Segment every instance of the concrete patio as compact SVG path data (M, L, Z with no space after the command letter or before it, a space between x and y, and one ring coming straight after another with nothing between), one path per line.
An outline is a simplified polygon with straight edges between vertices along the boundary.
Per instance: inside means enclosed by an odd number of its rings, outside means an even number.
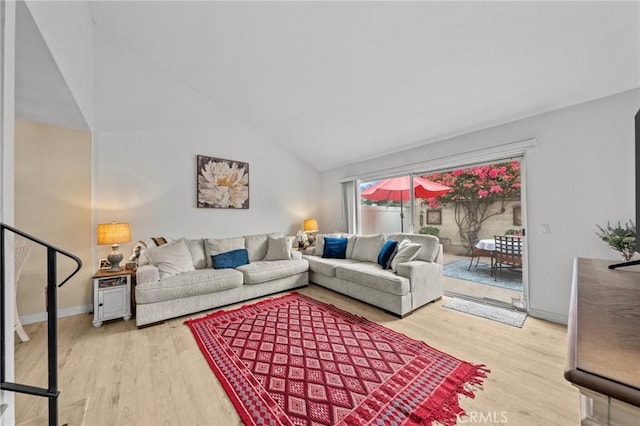
M465 298L469 298L478 299L490 302L496 302L495 304L502 306L514 307L519 309L523 309L522 301L523 297L522 292L520 292L496 286L444 276L443 284L445 295L450 296L461 296ZM469 257L452 254L448 253L444 253L444 265L459 260L471 261ZM488 261L484 257L481 261ZM474 268L471 268L472 273Z

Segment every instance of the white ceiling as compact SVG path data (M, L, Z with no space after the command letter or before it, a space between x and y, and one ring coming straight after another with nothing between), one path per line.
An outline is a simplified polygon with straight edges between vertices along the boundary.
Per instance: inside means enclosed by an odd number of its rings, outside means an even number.
M282 145L320 170L372 157L640 87L640 2L185 2L149 1L141 2L90 2L90 9L97 29L174 77L274 143ZM125 104L100 109L104 123L113 123L108 114L121 114ZM156 121L145 124L163 127L163 117L159 113ZM153 112L155 99L150 97L146 108ZM108 87L119 87L114 80Z

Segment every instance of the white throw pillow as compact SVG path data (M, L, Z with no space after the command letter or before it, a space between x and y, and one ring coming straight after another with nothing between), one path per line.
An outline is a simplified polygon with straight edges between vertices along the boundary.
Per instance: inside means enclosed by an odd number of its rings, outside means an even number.
M148 248L146 254L151 263L159 269L159 275L161 279L182 273L194 270L193 261L190 253L185 243L184 238L180 240L157 247Z
M272 260L291 260L291 253L292 245L294 238L293 236L283 237L279 238L275 238L270 236L268 239L268 249L266 254L264 258L265 261Z
M434 262L439 252L439 247L440 243L439 238L431 235L398 233L393 233L386 236L390 239L400 242L407 237L411 242L421 244L422 248L417 255L416 259L430 262Z
M420 244L412 243L410 240L406 238L398 244L397 250L391 261L391 268L394 273L397 272L397 267L399 263L409 262L413 260L417 257L418 253L423 246Z

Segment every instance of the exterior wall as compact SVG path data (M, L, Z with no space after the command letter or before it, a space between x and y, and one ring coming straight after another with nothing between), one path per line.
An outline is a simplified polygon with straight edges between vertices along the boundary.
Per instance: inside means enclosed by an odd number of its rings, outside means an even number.
M424 226L431 226L440 229L439 237L442 241L445 251L455 254L465 254L465 252L455 219L455 208L453 204L449 204L441 209L441 224L428 224L426 219L429 209L424 209ZM491 217L484 222L478 235L478 239L492 238L496 235L504 235L507 230L511 229L522 228L522 225L514 225L513 206L520 206L520 202L512 201L505 206L505 212ZM415 216L416 231L420 230L420 211L417 211ZM489 211L498 211L502 203L494 203L490 206Z
M440 230L439 237L446 251L455 254L464 254L464 250L455 219L454 207L451 203L440 210L441 224L427 224L427 216L428 208L417 208L414 217L414 233L424 226L431 226ZM400 206L393 206L362 205L362 234L399 232L401 228L400 221ZM516 201L512 201L507 204L505 212L491 217L483 225L478 237L480 239L491 238L495 235L503 235L509 229L522 228L513 223L513 207L521 204ZM404 230L408 231L410 208L404 206ZM499 209L501 203L493 203L489 210L494 211Z

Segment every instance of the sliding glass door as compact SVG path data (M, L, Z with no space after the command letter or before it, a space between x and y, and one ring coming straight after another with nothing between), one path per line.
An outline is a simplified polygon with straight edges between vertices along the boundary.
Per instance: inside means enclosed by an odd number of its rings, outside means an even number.
M435 172L425 171L383 179L360 181L358 187L358 229L361 234L403 232L412 232L437 236L443 245L445 256L445 294L462 296L507 306L524 307L525 259L509 264L496 263L494 254L497 250L495 242L497 236L510 236L522 246L522 258L526 257L523 216L522 177L522 157L476 165L452 168Z
M360 229L362 234L406 232L410 230L411 195L409 188L411 176L405 175L391 178L362 182L360 186L359 202L360 210Z
M520 309L524 308L524 279L526 275L524 257L525 252L522 187L522 157L491 163L450 169L434 173L419 173L420 177L453 188L448 193L419 204L418 221L425 217L425 228L421 228L421 232L437 235L443 244L445 252L444 281L445 294L479 300L488 303ZM503 256L497 256L507 249L502 242L507 235L511 250L517 246L519 252L513 255L511 262L502 261Z

